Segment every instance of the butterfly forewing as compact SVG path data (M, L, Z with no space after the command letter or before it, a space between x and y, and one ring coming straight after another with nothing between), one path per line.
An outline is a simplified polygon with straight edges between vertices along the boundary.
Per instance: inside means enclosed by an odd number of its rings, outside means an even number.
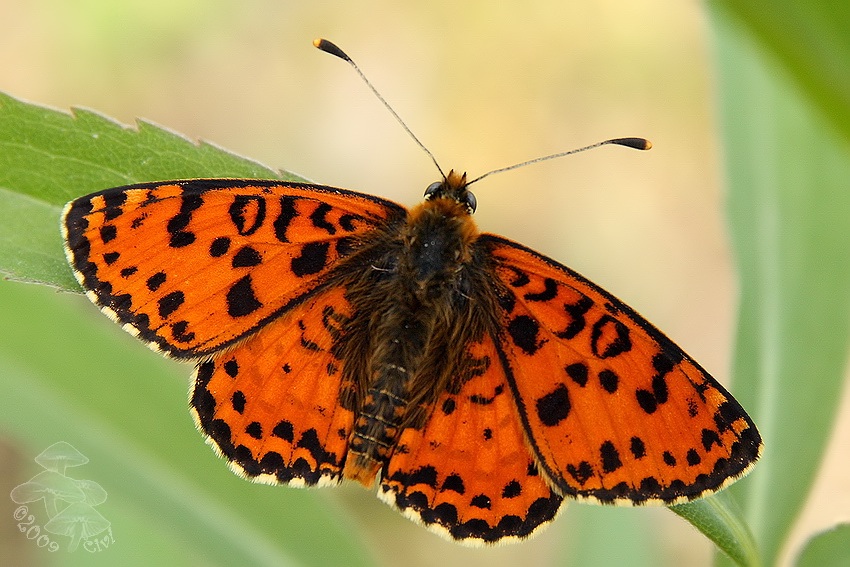
M107 190L72 201L66 208L63 225L68 258L82 286L103 311L156 349L177 357L200 357L233 343L297 303L302 296L315 288L338 260L347 253L353 240L405 210L390 202L350 192L318 186L267 181L225 180L183 181L143 184Z
M562 494L605 503L675 503L689 500L717 490L747 472L758 456L762 442L750 418L724 388L652 325L619 300L564 266L517 244L490 234L480 238L493 256L495 274L504 287L504 325L499 344L529 443L547 477Z

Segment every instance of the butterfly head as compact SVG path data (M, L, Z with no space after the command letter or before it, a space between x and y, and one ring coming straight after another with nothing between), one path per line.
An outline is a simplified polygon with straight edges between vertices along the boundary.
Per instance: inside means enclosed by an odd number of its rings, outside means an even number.
M473 193L468 190L468 185L466 173L458 173L452 169L443 181L435 182L428 186L425 192L426 200L430 201L441 198L447 198L458 202L465 206L469 214L474 213L477 207L477 201Z

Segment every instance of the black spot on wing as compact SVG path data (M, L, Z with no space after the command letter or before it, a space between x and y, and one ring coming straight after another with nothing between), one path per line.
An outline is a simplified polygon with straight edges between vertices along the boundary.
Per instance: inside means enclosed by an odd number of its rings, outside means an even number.
M354 231L356 227L354 221L360 219L357 216L349 213L341 215L339 220L339 224L342 229L346 232L350 232Z
M664 375L658 375L653 378L652 382L653 394L658 404L663 404L667 402L668 398L668 387Z
M253 421L246 427L245 432L251 437L258 440L262 438L263 435L262 430L262 426L259 422Z
M502 394L504 390L504 385L500 384L495 388L492 396L485 396L478 394L474 394L469 397L470 402L477 405L489 405L494 402L496 397Z
M227 237L217 237L211 244L209 251L210 257L220 257L227 253L229 250L231 242L231 239Z
M316 208L310 216L310 220L314 227L321 229L332 235L336 234L336 227L327 220L327 214L333 209L328 203L319 203Z
M508 332L514 344L524 351L527 355L532 355L544 345L546 341L538 338L540 327L536 320L531 317L524 315L518 315L511 320L508 325Z
M707 429L703 429L701 433L701 438L704 450L709 453L713 445L723 446L721 440L717 432L713 430Z
M175 248L179 248L187 246L195 242L196 237L194 233L189 231L184 230L190 223L193 212L202 206L203 202L201 195L193 194L184 194L181 198L181 206L179 212L169 220L166 226L167 231L170 235L169 246Z
M183 343L191 343L195 338L195 333L188 330L188 321L177 321L171 325L172 335L175 341Z
M231 221L239 234L244 236L248 236L256 232L262 225L265 219L266 213L266 202L264 198L256 195L236 195L228 210Z
M509 499L514 498L522 494L522 487L520 483L516 480L512 480L504 486L502 492L502 497Z
M226 295L226 299L228 310L228 314L233 317L239 317L249 315L264 305L257 299L253 288L252 279L250 274L243 277L231 286Z
M291 443L294 439L294 428L292 423L286 420L282 420L273 428L272 432L272 436L280 438Z
M592 465L586 461L582 461L577 464L579 465L569 464L567 466L567 473L580 485L584 485L594 474Z
M504 267L514 273L514 278L508 282L510 286L517 288L526 286L530 283L530 279L527 274L523 272L518 269L511 266L506 266Z
M158 300L158 313L161 319L165 319L171 315L174 312L184 303L185 299L183 292L178 290L170 293L162 297Z
M106 244L117 237L117 229L115 225L103 225L100 230L100 235L102 243Z
M681 356L674 352L659 352L653 356L652 360L653 366L658 373L662 375L668 373L673 370L676 365L681 362L682 358Z
M239 414L243 414L246 404L247 400L245 394L241 390L237 390L232 394L231 399L231 404L234 410Z
M635 436L630 439L630 451L635 459L641 459L646 455L646 451L645 444L641 438Z
M741 417L741 409L729 401L726 401L721 403L714 415L713 418L719 432L723 432L731 429L731 424L739 418Z
M698 452L693 448L688 450L686 455L686 459L689 466L695 466L701 463L701 458Z
M132 307L132 296L128 293L123 294L112 295L108 297L108 305L119 314L126 316ZM111 293L111 284L106 292L106 283L104 287L104 293Z
M104 206L105 204L104 215L106 221L113 220L123 214L122 208L128 197L126 191L115 190L104 194L103 193Z
M569 415L571 408L570 400L568 390L564 384L559 384L554 390L536 400L535 405L538 418L543 424L550 427L557 425Z
M565 367L565 371L570 378L578 385L582 387L586 386L588 379L588 375L589 371L587 365L583 363L573 363Z
M295 446L307 449L318 465L329 464L335 466L338 464L334 454L325 450L323 445L319 439L317 431L311 428L304 432Z
M452 474L447 476L440 488L440 492L452 491L462 495L465 493L465 486L462 477L456 474Z
M594 324L591 334L591 348L594 355L600 358L607 358L614 357L631 350L632 346L629 330L623 323L614 318L609 315L604 315Z
M441 409L444 415L449 415L455 411L456 405L456 401L452 398L448 398L442 403Z
M158 272L148 278L146 282L146 286L149 291L155 291L165 282L167 277L165 272Z
M303 277L318 273L324 269L328 260L329 242L311 242L302 246L301 251L301 255L292 259L291 264L292 272L298 277Z
M436 468L427 464L426 466L421 467L410 474L408 478L408 485L411 486L418 484L423 484L436 489L438 484L437 481L438 474Z
M641 409L648 414L653 414L657 409L657 403L654 395L650 391L643 389L638 389L636 392L636 398Z
M296 198L289 196L281 196L280 201L281 212L273 222L273 226L276 238L281 242L289 242L287 231L291 223L298 215L295 205Z
M617 391L619 382L619 376L611 370L606 369L599 372L598 376L600 381L600 384L606 392L614 394Z
M619 469L622 465L622 463L618 452L612 441L604 441L600 447L600 452L602 463L602 468L605 473L610 473Z
M262 263L262 256L256 249L250 246L244 246L232 257L232 268L254 267Z
M492 504L491 499L487 495L483 494L479 494L471 499L470 504L473 507L483 509L490 509Z
M557 285L554 279L548 278L544 278L544 289L539 292L528 292L523 295L523 298L528 301L535 302L545 302L554 299L557 295Z
M231 359L225 362L222 367L226 374L232 378L235 378L239 373L239 367L238 363L235 358L231 358Z
M569 319L567 325L561 330L555 333L559 338L566 339L572 339L585 328L587 323L585 316L593 305L593 301L588 297L583 296L576 303L564 303L563 308Z

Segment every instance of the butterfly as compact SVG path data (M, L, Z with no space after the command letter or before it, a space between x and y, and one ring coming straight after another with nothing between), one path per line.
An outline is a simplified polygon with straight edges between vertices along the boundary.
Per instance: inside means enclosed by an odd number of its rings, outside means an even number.
M452 171L426 188L425 201L409 210L383 198L320 185L273 180L199 179L144 183L109 189L76 199L65 207L62 225L68 260L87 295L103 312L157 352L196 364L189 404L198 427L235 472L254 481L295 486L335 485L346 478L377 489L378 496L403 514L460 543L475 544L522 540L553 520L566 498L605 504L677 504L720 490L752 469L762 447L757 427L736 400L713 378L659 330L618 299L563 264L500 236L479 232L471 216L477 207L465 174ZM610 142L636 147L641 141L623 139Z

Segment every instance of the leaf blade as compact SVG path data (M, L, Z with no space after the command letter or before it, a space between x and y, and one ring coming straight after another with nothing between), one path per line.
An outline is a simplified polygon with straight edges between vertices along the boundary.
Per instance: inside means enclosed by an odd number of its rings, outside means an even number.
M850 564L850 523L842 523L817 534L808 540L801 551L795 563L796 567L840 567Z
M732 487L742 505L766 564L774 563L811 486L835 419L850 334L846 314L850 308L850 277L844 267L850 263L850 243L845 222L850 212L850 196L846 190L846 180L850 174L850 147L831 117L824 116L808 91L801 89L782 64L748 27L715 3L712 12L721 82L721 111L730 193L728 210L741 284L741 297L734 369L736 398L749 408L765 440L765 454L749 479Z
M722 492L702 499L681 505L671 506L670 510L687 520L709 539L736 564L742 567L758 567L761 563L758 548L740 509L728 492Z
M68 113L25 102L0 92L0 273L15 280L42 283L70 291L81 291L69 269L61 267L63 255L59 227L59 214L65 202L82 195L106 188L147 181L188 178L219 177L303 180L292 174L275 171L256 162L225 151L209 143L199 143L148 122L139 121L136 128L126 126L90 110L80 109Z

